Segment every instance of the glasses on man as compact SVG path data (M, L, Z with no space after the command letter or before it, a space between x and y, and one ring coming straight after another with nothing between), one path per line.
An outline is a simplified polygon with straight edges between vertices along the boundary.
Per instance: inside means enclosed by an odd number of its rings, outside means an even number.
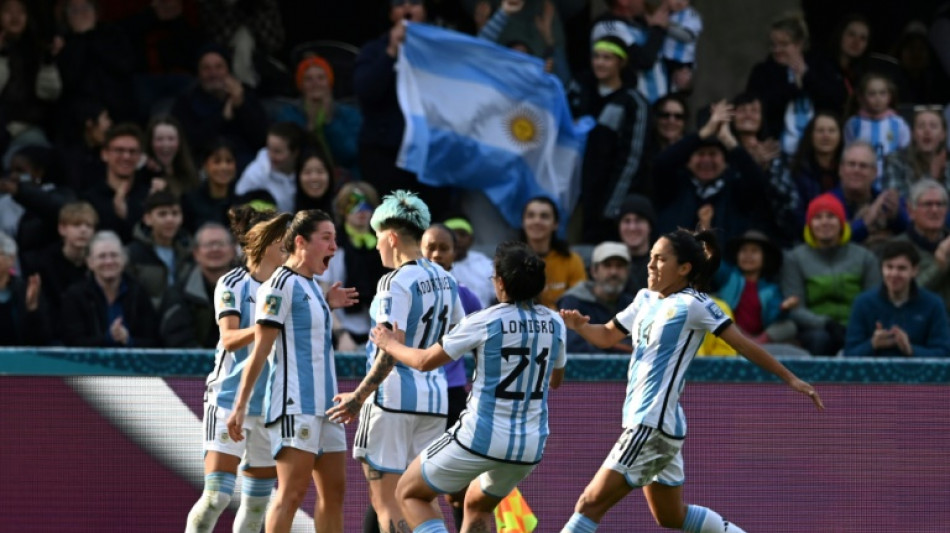
M206 249L226 249L229 245L228 241L218 240L217 240L203 242L198 244L199 248Z
M926 209L938 209L945 208L949 205L947 201L924 201L916 204L916 207Z
M851 160L847 160L842 162L843 166L850 168L857 168L862 170L866 170L871 169L876 167L876 163L871 163L860 161Z

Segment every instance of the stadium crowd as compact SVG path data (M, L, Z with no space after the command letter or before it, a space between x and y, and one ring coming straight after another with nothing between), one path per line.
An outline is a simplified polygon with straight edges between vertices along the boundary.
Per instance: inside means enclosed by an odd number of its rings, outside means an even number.
M950 356L950 232L948 140L950 43L950 3L925 22L910 23L884 54L871 49L875 28L860 14L841 19L830 55L812 46L801 14L782 15L761 31L770 44L739 94L713 102L695 102L696 49L702 42L702 7L687 0L607 0L607 11L591 20L589 40L570 42L556 4L550 0L458 1L391 0L389 30L351 51L339 44L296 43L289 58L276 58L288 44L277 0L155 0L138 12L104 22L107 0L1 0L0 28L0 346L44 345L214 348L219 338L212 311L214 286L239 261L236 242L227 227L229 208L247 204L291 213L316 207L334 216L340 248L323 280L358 288L360 303L337 312L334 341L341 350L358 350L370 334L368 307L383 272L369 220L381 197L396 189L415 189L457 239L452 273L486 305L492 304L492 263L473 242L500 242L481 221L485 213L464 211L466 192L423 185L395 163L405 124L396 98L395 66L406 20L450 26L545 60L546 68L563 81L573 114L597 119L583 158L580 201L562 233L557 206L547 198L534 198L524 205L520 238L546 261L547 284L539 299L550 308L580 309L599 324L618 314L647 283L649 251L656 237L681 227L715 230L727 247L713 295L742 331L777 355ZM577 48L590 50L589 63L571 73L568 57ZM603 352L569 332L569 352ZM704 351L712 356L730 353L728 345ZM629 342L610 349L629 353Z

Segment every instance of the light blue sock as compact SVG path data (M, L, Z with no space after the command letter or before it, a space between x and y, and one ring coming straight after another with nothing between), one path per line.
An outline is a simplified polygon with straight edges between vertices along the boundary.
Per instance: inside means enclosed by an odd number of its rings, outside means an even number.
M236 475L226 472L213 472L205 476L205 487L200 499L195 504L189 513L186 526L185 533L204 533L213 530L218 518L230 502L236 481Z
M745 533L744 530L722 518L719 514L712 510L698 505L689 505L682 530L688 533Z
M598 526L598 524L580 513L575 512L564 527L561 533L594 533Z
M431 519L421 524L414 529L412 533L449 533L442 519Z
M241 504L235 516L232 533L260 533L274 486L277 478L258 479L244 476L242 487Z

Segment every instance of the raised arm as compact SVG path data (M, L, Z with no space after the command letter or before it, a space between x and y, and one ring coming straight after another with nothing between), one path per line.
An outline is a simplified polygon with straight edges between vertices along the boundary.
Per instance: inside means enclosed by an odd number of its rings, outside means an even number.
M564 321L566 326L577 333L588 342L599 348L608 348L614 346L624 338L628 334L617 327L616 323L612 321L605 324L589 324L590 317L582 314L576 310L560 310L560 316Z
M795 390L806 395L811 399L818 409L824 409L823 402L814 387L800 379L780 362L755 342L747 338L734 324L730 324L719 336L746 358L761 368L775 375Z

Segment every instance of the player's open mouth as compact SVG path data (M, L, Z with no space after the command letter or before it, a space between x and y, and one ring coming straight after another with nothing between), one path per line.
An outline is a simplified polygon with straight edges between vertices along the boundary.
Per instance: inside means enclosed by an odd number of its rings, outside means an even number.
M331 255L329 256L325 256L323 260L324 266L327 267L329 266L329 263L333 256Z

